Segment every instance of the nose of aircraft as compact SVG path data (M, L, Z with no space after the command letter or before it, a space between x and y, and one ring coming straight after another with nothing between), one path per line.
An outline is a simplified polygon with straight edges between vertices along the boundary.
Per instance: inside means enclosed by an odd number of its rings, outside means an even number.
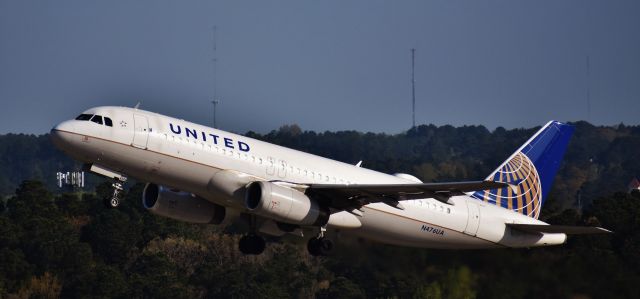
M70 136L72 131L74 131L74 127L72 121L63 121L57 125L52 128L50 132L50 137L54 145L60 149L64 149L68 145Z

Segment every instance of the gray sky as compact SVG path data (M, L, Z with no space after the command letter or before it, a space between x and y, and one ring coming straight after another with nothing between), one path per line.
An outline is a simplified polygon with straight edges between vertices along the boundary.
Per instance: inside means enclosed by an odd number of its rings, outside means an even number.
M397 133L411 127L410 48L416 48L417 123L519 127L531 127L553 119L568 121L588 119L586 95L589 80L591 99L590 121L596 124L640 124L640 1L247 1L44 1L0 0L0 12L0 132L45 133L57 122L67 119L92 106L115 105L131 106L143 99L142 108L206 124L212 123L213 71L213 26L217 25L217 95L222 98L218 113L218 127L238 132L254 131L266 132L285 124L298 123L304 130L354 130ZM590 75L587 81L586 56L590 57Z

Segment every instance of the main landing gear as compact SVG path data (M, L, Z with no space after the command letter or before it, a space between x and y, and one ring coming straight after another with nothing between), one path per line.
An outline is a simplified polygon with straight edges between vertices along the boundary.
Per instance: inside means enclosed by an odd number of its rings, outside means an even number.
M326 229L325 227L320 227L320 231L317 237L310 238L308 242L307 247L310 254L314 256L328 256L333 249L334 245L332 241L324 236Z
M244 236L240 239L239 244L239 250L244 254L255 255L259 255L264 251L266 247L266 243L264 239L260 236L254 233L249 234Z
M121 202L122 200L123 192L123 184L126 182L127 178L122 176L114 178L114 182L112 185L113 189L113 193L111 197L112 198L106 198L105 200L105 204L110 208L117 208Z
M250 215L249 218L250 228L250 232L241 238L238 245L240 252L247 255L258 255L265 251L266 245L265 239L257 234L256 215ZM307 248L309 253L314 256L328 256L334 248L334 244L333 241L325 237L326 227L319 227L319 232L317 236L308 240Z
M257 228L256 221L256 217L253 215L251 215L249 220L250 224L250 233L242 237L239 242L239 250L244 254L255 255L259 255L264 251L266 247L266 243L264 239L260 236L256 234Z

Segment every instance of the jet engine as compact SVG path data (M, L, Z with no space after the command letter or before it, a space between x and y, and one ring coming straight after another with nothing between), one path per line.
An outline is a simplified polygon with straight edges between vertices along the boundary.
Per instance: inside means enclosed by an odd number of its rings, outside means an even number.
M258 215L285 223L298 225L319 226L325 225L328 221L330 214L328 209L320 206L317 201L311 199L303 193L291 188L264 181L250 183L245 194L245 205L247 209Z
M211 202L187 192L175 191L165 187L150 183L145 186L142 199L143 205L147 210L154 214L182 221L194 223L200 223L221 224L227 217L227 209L224 207Z

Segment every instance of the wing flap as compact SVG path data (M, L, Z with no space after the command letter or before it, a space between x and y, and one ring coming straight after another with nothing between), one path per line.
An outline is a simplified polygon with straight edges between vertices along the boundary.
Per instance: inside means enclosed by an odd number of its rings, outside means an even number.
M555 225L523 224L514 224L508 223L507 226L511 228L525 232L532 233L563 233L569 235L575 235L598 234L607 234L612 232L606 229L600 227L578 226Z
M402 209L402 205L395 204L402 200L429 198L433 198L447 204L449 197L457 195L462 195L467 192L504 188L509 185L506 183L491 181L470 181L468 182L430 183L410 184L353 184L349 185L339 184L309 184L305 191L306 194L325 202L328 206L337 210L350 210L370 203L379 202L387 203L391 206Z
M310 184L308 189L323 190L338 190L346 192L353 191L358 192L367 191L373 193L396 193L400 192L407 193L442 192L448 191L469 192L503 188L509 185L507 183L492 181L469 181L467 182L426 183L414 184L353 184L349 185L339 184Z

